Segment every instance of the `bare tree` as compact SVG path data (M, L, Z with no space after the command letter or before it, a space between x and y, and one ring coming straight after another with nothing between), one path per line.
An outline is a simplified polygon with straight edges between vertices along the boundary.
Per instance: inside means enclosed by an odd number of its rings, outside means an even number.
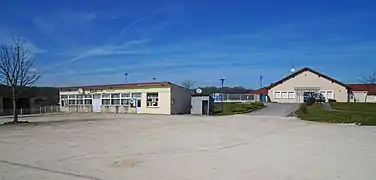
M368 84L376 84L376 70L372 75L366 76L362 78L362 82Z
M193 80L184 80L181 84L182 86L188 89L194 89L195 87L196 82Z
M27 44L24 40L19 37L17 37L11 45L1 45L0 50L0 80L3 82L1 83L11 87L12 93L13 115L13 122L18 124L18 117L16 103L19 94L25 87L29 87L33 85L41 76L41 72L40 72L34 68L34 60L33 56L29 53L27 48Z

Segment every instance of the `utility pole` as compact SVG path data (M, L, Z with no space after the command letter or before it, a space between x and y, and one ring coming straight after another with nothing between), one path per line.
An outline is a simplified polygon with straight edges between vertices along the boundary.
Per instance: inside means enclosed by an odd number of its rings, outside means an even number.
M221 83L221 91L222 89L221 98L221 112L225 111L224 110L223 99L223 91L224 83L225 79L223 78L220 79Z
M125 84L128 84L128 75L130 74L126 73L124 74L125 76Z
M262 84L263 76L261 74L260 79L260 88L262 88Z

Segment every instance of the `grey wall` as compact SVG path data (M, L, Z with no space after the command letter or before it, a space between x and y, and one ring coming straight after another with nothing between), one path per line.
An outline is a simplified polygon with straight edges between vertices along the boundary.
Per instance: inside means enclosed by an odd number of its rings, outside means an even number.
M188 114L190 113L191 105L191 96L193 93L194 92L190 90L183 87L172 84L171 85L171 99L173 102L173 104L171 106L171 114Z

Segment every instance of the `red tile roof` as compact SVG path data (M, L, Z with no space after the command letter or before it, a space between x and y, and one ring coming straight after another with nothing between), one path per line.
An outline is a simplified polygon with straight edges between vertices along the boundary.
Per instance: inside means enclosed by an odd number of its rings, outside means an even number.
M367 95L376 95L376 84L348 84L348 85L351 89L353 91L368 91Z
M256 90L252 90L247 93L252 94L268 94L268 87L264 87Z
M345 84L340 81L337 80L330 77L319 72L314 70L307 67L304 68L291 74L280 80L275 83L274 83L267 88L270 89L290 79L297 75L306 71L309 71L330 81L334 82L345 87L349 89L349 87Z
M62 87L59 88L59 89L64 91L65 90L76 90L80 88L85 89L93 89L102 88L119 87L142 87L159 86L167 86L173 84L169 82L145 82L143 83L135 83L121 84L117 84L99 85L81 86Z

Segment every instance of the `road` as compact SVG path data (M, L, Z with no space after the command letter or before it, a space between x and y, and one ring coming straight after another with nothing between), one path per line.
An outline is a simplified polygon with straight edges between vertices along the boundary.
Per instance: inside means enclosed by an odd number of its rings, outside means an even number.
M261 115L274 116L278 116L285 117L291 115L291 113L292 113L298 109L300 104L296 103L267 103L265 107L259 110L249 113L249 115Z

